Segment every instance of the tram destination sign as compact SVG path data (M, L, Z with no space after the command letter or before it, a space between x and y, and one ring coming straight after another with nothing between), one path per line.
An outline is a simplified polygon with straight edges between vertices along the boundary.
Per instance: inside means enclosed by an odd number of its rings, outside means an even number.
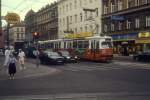
M5 15L5 19L8 23L12 24L15 24L20 22L20 16L16 13L7 13L6 17Z

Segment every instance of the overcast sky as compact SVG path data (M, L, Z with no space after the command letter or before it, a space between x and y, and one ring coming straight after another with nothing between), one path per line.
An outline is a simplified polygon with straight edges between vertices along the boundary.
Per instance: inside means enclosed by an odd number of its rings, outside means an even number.
M2 0L2 16L4 16L8 13L6 12L14 12L19 14L22 20L24 20L25 15L30 9L34 9L32 10L37 11L42 7L55 1L58 1L56 0ZM3 21L3 25L4 25L7 23Z

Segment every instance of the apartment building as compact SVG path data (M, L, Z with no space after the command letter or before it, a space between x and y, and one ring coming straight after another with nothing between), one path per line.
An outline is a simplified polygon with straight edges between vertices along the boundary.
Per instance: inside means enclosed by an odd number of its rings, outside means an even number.
M18 42L23 42L21 43L25 42L25 26L24 22L20 22L20 23L13 25L9 28L9 41L10 45L13 45Z
M102 4L101 0L59 0L58 3L58 37L63 39L66 34L71 34L73 33L78 34L84 32L90 32L94 34L92 35L100 35L101 33L101 17L102 13L101 2Z
M29 10L25 17L25 32L26 30L25 35L25 40L29 42L31 42L33 40L32 33L36 31L37 31L36 17L36 14L31 8L30 12Z
M132 54L136 52L141 50L142 46L142 44L139 44L140 40L139 39L146 33L147 35L143 38L148 42L149 39L146 38L150 38L149 31L150 33L150 0L103 0L103 9L102 22L103 24L102 29L103 33L104 33L111 36L114 40L114 52L117 53L124 53L126 50L129 55L129 53Z
M38 12L33 12L35 11L31 10L26 14L25 20L26 28L26 33L28 34L27 39L30 39L31 42L33 39L34 38L30 38L34 32L38 32L40 35L39 40L43 40L56 39L58 38L58 11L57 2L55 2L49 5L47 5L39 10Z

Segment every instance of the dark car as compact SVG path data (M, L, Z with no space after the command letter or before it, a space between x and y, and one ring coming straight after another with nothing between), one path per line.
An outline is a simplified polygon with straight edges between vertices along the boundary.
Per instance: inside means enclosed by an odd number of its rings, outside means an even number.
M68 51L62 50L57 52L61 55L61 56L65 58L65 62L77 62L78 58L79 57L71 55Z
M39 57L41 64L64 64L64 58L60 56L57 52L49 51L45 51L41 53Z
M140 52L142 53L135 54L133 57L134 60L139 61L150 61L150 52Z

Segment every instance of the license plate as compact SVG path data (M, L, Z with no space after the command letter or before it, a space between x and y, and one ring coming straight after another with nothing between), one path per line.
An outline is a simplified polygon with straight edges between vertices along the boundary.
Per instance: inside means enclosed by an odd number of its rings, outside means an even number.
M56 61L59 62L63 62L61 61Z

